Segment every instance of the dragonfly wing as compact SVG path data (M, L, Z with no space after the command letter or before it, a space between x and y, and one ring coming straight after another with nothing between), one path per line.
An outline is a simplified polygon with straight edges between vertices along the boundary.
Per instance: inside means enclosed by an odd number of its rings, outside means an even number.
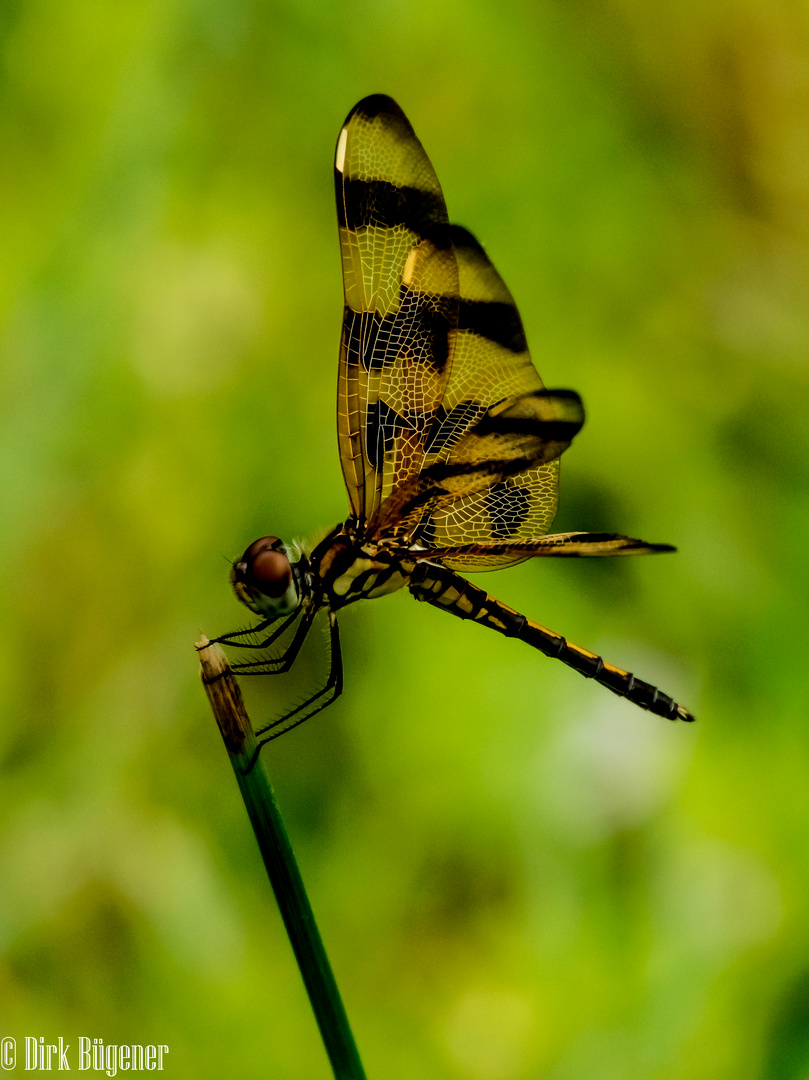
M447 229L447 213L440 185L430 162L406 117L390 97L376 94L361 101L348 116L339 136L335 160L335 183L345 300L338 383L338 441L343 472L353 515L367 522L382 501L422 467L425 440L445 394L457 318L458 282L454 253Z
M581 401L573 391L547 391L531 361L519 314L510 293L481 246L467 230L448 224L446 208L435 172L404 114L390 98L377 94L360 102L348 116L337 143L335 177L345 297L338 392L338 434L342 467L352 509L372 542L398 540L428 548L457 547L540 536L549 530L557 505L558 458L584 421ZM525 558L513 552L498 560L500 566ZM452 566L474 569L474 561Z

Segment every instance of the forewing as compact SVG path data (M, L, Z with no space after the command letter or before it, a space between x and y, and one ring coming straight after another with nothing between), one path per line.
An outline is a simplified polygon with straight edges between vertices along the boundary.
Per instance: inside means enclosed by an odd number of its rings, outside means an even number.
M426 550L463 549L463 555L445 557L452 569L476 570L508 565L530 557L517 543L484 553L474 550L480 545L540 537L548 530L556 513L559 457L584 422L581 400L573 391L546 391L530 357L520 317L512 296L478 242L466 230L453 225L450 230L459 277L460 304L446 392L428 433L422 472L392 494L379 510L376 536L398 531Z
M345 299L338 384L338 435L341 464L353 514L362 520L370 519L382 501L421 469L424 461L424 445L445 394L458 312L458 276L443 197L435 172L406 117L391 98L376 94L361 101L348 116L339 137L335 161L335 182Z

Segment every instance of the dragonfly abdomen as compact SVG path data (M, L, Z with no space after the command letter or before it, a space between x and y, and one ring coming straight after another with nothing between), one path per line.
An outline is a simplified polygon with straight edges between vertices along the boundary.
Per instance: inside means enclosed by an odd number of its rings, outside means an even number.
M551 631L504 604L454 572L440 565L425 562L418 564L408 585L416 599L428 602L463 619L470 619L509 637L515 637L548 656L562 661L585 677L590 678L640 707L668 719L691 721L695 718L686 709L656 687L605 661L598 655L568 642L564 637Z

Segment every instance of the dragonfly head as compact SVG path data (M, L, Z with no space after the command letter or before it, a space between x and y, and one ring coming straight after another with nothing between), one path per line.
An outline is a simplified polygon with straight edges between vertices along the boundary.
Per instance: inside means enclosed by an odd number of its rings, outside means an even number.
M249 546L240 559L234 562L231 574L231 581L238 599L255 613L267 619L277 619L291 614L300 606L302 599L298 576L295 572L296 565L291 562L284 544L277 536L267 536L256 541Z

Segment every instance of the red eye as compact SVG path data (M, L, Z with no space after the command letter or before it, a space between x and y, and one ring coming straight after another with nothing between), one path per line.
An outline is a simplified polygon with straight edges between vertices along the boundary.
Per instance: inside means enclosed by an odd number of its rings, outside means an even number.
M234 580L265 595L274 599L282 597L289 587L291 580L291 566L281 541L277 537L268 536L254 542L245 552L241 560L234 564Z

